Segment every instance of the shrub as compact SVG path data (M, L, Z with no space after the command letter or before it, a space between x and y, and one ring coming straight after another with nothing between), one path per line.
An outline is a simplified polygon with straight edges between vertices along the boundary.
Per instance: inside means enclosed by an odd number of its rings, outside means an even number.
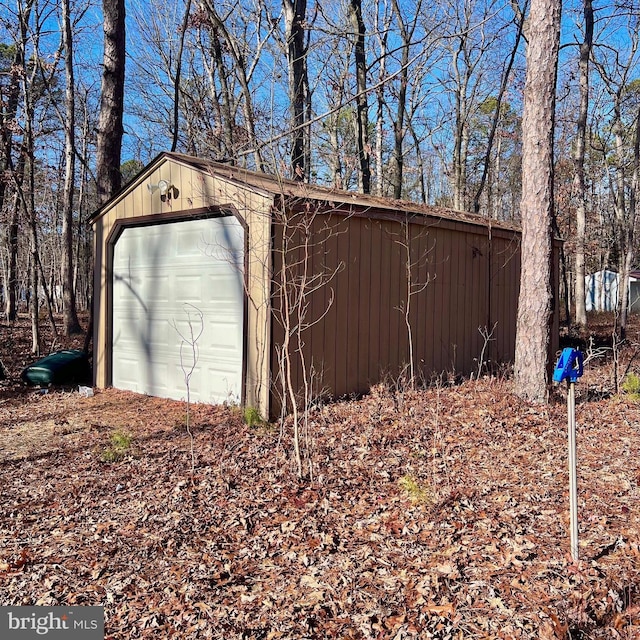
M248 406L244 408L243 415L244 422L251 428L252 427L261 425L263 422L262 418L258 409L254 407Z
M399 479L398 484L405 492L412 503L417 504L429 504L433 502L433 492L429 486L417 480L412 475L405 475Z
M640 401L640 376L639 376L632 372L627 374L621 388L627 393L632 400L636 401Z
M117 462L122 460L128 453L131 447L132 437L130 434L120 430L111 433L110 444L101 454L101 460L104 462Z

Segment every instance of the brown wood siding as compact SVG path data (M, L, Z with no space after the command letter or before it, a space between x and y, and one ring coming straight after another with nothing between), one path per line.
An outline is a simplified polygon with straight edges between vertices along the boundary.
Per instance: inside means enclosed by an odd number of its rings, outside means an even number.
M389 342L389 360L383 364L392 378L397 377L403 359L401 348L400 323L401 305L404 299L404 275L400 252L400 248L397 243L401 230L399 224L392 223L387 225L387 232L390 251L389 282L381 285L389 288L389 303L387 308L382 309L381 324L389 326L385 336Z
M322 374L322 387L335 397L368 391L373 384L386 377L395 379L403 372L408 372L409 346L404 311L407 300L407 256L403 218L397 220L342 216L334 213L314 217L309 265L309 273L325 275L326 283L308 296L308 329L303 334L302 348L306 363ZM514 232L494 233L490 245L488 232L477 226L471 229L462 224L440 225L436 223L410 223L412 296L409 302L415 372L418 377L430 380L433 374L448 372L467 375L477 370L484 341L479 329L491 331L494 322L498 323L485 356L493 361L511 360L514 352L519 268L518 235ZM282 232L274 235L274 276L279 279ZM301 389L303 382L297 345L293 348L295 385ZM304 255L297 250L289 259L290 266L300 275L304 261ZM274 322L273 343L281 346L283 339L282 326ZM272 350L272 369L274 378L278 369L277 358ZM300 248L303 240L298 236L295 245ZM276 295L274 309L280 308Z
M347 311L342 323L347 335L347 369L345 394L351 389L358 389L358 364L360 319L360 298L366 294L360 288L361 248L360 244L362 219L350 221L350 228L346 236L348 240L348 285L346 305ZM365 282L363 282L363 290Z
M373 220L369 222L370 244L369 295L369 347L367 353L367 379L373 381L377 380L380 373L381 352L380 347L381 340L379 328L380 318L382 271L381 262L382 228L378 221Z
M465 320L463 291L465 275L465 266L463 248L464 237L457 233L453 233L448 237L450 249L449 255L452 266L452 280L451 285L452 297L448 316L451 328L449 343L444 347L451 350L452 368L455 374L464 369L462 362L464 351L464 341L466 337L462 330Z
M497 363L512 362L515 350L515 328L519 287L520 265L519 239L515 236L507 237L494 234L492 240L491 291L491 317L492 325L497 322L492 343L492 360Z
M337 228L338 235L337 250L336 254L331 256L329 266L337 266L340 261L344 267L336 274L335 283L336 332L335 336L334 363L327 362L330 371L332 367L335 372L335 386L329 385L336 395L342 395L348 392L347 352L348 344L348 303L349 283L351 268L351 258L349 252L349 244L348 221L343 229Z
M432 359L436 371L442 371L450 367L448 346L450 330L450 306L452 295L452 262L450 258L450 247L445 241L445 231L438 229L434 229L437 255L437 262L433 265L436 276L437 298L437 305L435 309L437 330L434 335L434 355Z
M390 340L388 318L388 309L392 306L391 290L392 276L390 268L392 247L387 228L388 224L380 221L380 237L381 241L380 252L380 278L378 282L379 290L379 308L374 311L378 319L379 349L379 360L377 364L377 372L380 376L389 373L390 351Z
M360 268L359 279L361 286L358 302L359 327L357 339L358 343L357 374L358 382L362 380L369 380L369 347L372 335L371 318L371 292L372 288L371 275L371 220L363 219L360 226ZM375 326L372 330L375 334Z
M338 350L338 316L336 310L336 295L340 274L336 272L324 290L322 310L324 314L324 320L318 324L324 327L323 336L324 340L314 345L314 360L318 369L322 374L321 387L326 386L333 394L335 389L331 385L336 383L336 362ZM338 262L338 237L333 230L333 221L330 216L327 221L327 227L323 235L323 248L319 253L321 257L321 266L327 273L332 274L341 267Z

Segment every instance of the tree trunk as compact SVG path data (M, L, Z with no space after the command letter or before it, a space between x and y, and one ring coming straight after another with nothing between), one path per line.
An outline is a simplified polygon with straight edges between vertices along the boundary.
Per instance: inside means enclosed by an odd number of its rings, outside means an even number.
M236 157L234 141L234 129L235 119L232 112L232 90L229 85L228 78L229 75L225 66L224 59L223 48L218 33L218 29L214 29L211 36L212 42L212 51L222 91L221 112L223 116L223 120L220 124L223 133L222 137L224 141L223 156L222 160L231 160L231 164L236 164Z
M592 47L594 23L592 0L584 0L584 8L585 34L584 39L580 46L579 68L580 100L574 156L574 187L577 201L576 208L576 237L575 260L575 323L584 328L587 324L585 286L585 248L587 191L584 166L585 160L586 135L589 100L589 63Z
M633 263L638 189L640 181L640 109L636 115L635 123L633 151L633 170L629 194L629 208L624 233L624 254L621 258L621 266L619 276L619 303L620 311L619 334L620 339L625 340L630 301L629 296L629 286L630 274Z
M96 158L98 203L102 205L118 192L121 186L120 162L123 133L124 88L125 74L125 0L103 0L104 51L100 109L97 130L97 143Z
M21 46L16 46L11 68L2 71L10 76L9 85L6 92L2 92L3 107L0 111L1 136L0 140L2 152L1 167L3 174L7 175L13 168L12 154L13 150L13 134L15 130L15 122L20 100L20 74L24 67L23 50ZM3 177L0 181L0 212L4 207L5 203L7 180ZM31 9L31 2L23 9L24 15L24 20L28 22Z
M379 60L379 78L378 87L376 91L376 143L375 154L376 160L375 164L376 174L376 194L379 196L385 196L385 186L384 182L385 170L383 159L384 140L385 120L384 116L385 96L385 84L383 80L386 74L386 64L388 29L382 29L376 23L376 31L378 35L380 47Z
M513 65L518 51L523 32L524 24L524 19L516 12L517 29L516 36L509 58L507 65L502 75L501 82L496 101L496 106L489 133L483 163L483 167L480 182L473 199L473 211L478 214L480 210L480 201L487 179L490 168L490 162L493 148L493 144L497 130L502 114L502 105ZM491 199L487 199L488 216L492 217L491 208ZM499 163L499 153L496 160Z
M619 312L618 333L619 340L624 340L626 334L627 314L627 304L628 276L629 268L627 264L630 247L628 240L629 235L626 217L626 197L625 192L626 174L625 169L626 149L624 137L625 131L620 110L621 106L620 90L617 95L616 104L614 108L614 120L612 128L614 133L616 152L616 187L615 202L616 234L618 246L618 303L617 307Z
M75 179L75 154L74 150L75 124L75 88L73 62L73 38L71 25L69 0L62 0L63 28L66 86L65 97L66 115L64 124L65 134L65 177L63 195L62 230L62 277L63 299L63 331L66 336L82 331L77 315L74 280L73 239L73 222Z
M21 202L18 191L15 192L11 218L8 228L8 251L9 249L7 276L6 315L7 322L14 322L17 318L17 295L18 272L17 268L18 250L18 242L19 214Z
M522 267L517 320L514 372L515 391L521 398L536 402L547 402L548 363L552 301L552 264L553 170L553 141L555 98L561 10L561 0L532 0L528 28L527 65L522 126L523 136L521 216L522 221L521 262Z
M455 113L455 121L454 142L452 164L453 188L453 208L457 210L465 210L466 183L466 166L467 158L465 140L467 136L467 90L468 78L466 74L459 72L459 59L463 51L463 41L455 52L453 66L456 72Z
M122 140L124 132L123 125L126 39L125 38L125 0L103 0L104 42L103 69L100 108L97 130L96 177L98 204L103 205L121 189L121 174L120 169ZM89 326L84 350L88 352L88 343L93 326L94 307L91 303Z
M219 31L224 37L233 60L237 78L240 85L243 98L243 107L246 129L249 136L249 146L253 148L254 161L256 169L265 172L266 168L260 148L256 131L256 123L254 110L253 95L250 86L250 73L243 49L244 42L239 44L229 31L216 9L215 3L210 0L205 0L204 5L214 28L212 36L220 48L220 38L214 31ZM225 76L220 75L220 64L218 64L221 85L223 86L224 99L228 101L230 95L227 80ZM222 49L214 52L217 60L222 60ZM229 109L228 121L231 121L231 113Z
M20 211L25 209L24 195L22 187L25 175L25 160L24 153L20 153L17 164L13 171L13 176L16 186L12 208L12 213L8 229L8 248L9 252L7 281L8 279L8 288L6 304L6 313L7 321L13 322L17 319L18 311L17 301L18 271L19 229Z
M34 84L36 69L36 64L28 75L24 64L21 75L24 116L24 134L22 148L23 159L27 181L26 189L17 185L22 203L29 225L30 269L31 288L30 293L30 312L32 328L32 354L40 355L39 304L38 254L38 241L35 199L35 173L36 167L34 129L34 110L32 88ZM27 60L27 48L29 40L29 27L30 3L24 7L19 4L19 20L21 56L23 62Z
M415 128L411 121L409 124L409 130L413 139L416 157L416 161L418 172L420 188L421 199L421 203L428 204L428 197L425 179L425 170L420 145L420 141Z
M289 95L292 115L291 124L292 131L291 140L291 172L294 179L302 181L309 179L310 167L306 165L308 143L307 139L306 114L309 88L307 70L307 50L305 42L305 28L307 0L283 0L283 5L286 25L285 30L289 76Z
M404 22L403 13L397 0L393 0L393 8L400 28L401 40L401 61L400 84L397 100L396 116L393 123L394 137L394 151L393 160L394 164L393 175L394 182L393 189L394 198L398 199L402 198L404 171L404 145L406 105L409 68L409 49L411 41L411 34Z
M365 49L365 27L362 15L361 0L350 0L349 13L355 40L354 52L356 73L356 89L357 93L356 106L356 136L357 152L359 160L359 180L361 193L369 194L371 189L370 154L370 147L368 133L368 104L366 91L367 87L367 69Z
M330 145L332 152L328 161L330 168L330 174L332 177L332 186L337 189L341 190L344 188L343 177L342 179L343 171L341 157L341 151L338 137L337 114L335 117L331 117L330 120L331 124L329 133Z
M23 45L16 46L11 68L9 85L4 98L3 109L0 109L1 124L2 162L1 168L3 175L0 179L0 211L5 210L7 194L6 187L8 181L3 177L11 174L16 185L12 207L12 213L8 228L8 234L7 241L9 254L7 278L6 307L6 317L8 322L14 322L17 317L17 308L16 291L18 278L17 273L19 222L19 215L21 204L21 190L24 179L24 154L20 153L17 166L14 166L12 155L13 151L13 135L15 128L15 120L20 102L21 82L21 76L24 71L24 57ZM28 24L34 0L30 0L21 9L21 23Z
M180 115L180 89L182 65L182 60L184 47L184 43L187 30L191 7L191 0L187 0L182 24L180 32L179 46L177 54L176 67L174 83L174 93L172 125L172 138L171 151L175 152L177 148L179 137L180 125L179 113Z

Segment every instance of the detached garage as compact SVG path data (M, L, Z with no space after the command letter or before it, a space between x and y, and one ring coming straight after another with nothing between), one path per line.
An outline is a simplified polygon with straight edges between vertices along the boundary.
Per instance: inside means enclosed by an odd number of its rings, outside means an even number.
M176 399L186 398L185 378L189 375L191 399L212 403L231 402L258 407L263 415L273 415L291 401L281 384L285 373L294 389L337 396L364 392L386 375L395 378L410 371L425 379L443 371L467 374L477 370L481 352L494 363L512 361L515 347L515 325L520 270L519 231L515 226L447 210L316 187L174 153L161 154L118 195L93 216L96 264L94 290L94 384ZM558 319L556 310L551 331L557 349Z

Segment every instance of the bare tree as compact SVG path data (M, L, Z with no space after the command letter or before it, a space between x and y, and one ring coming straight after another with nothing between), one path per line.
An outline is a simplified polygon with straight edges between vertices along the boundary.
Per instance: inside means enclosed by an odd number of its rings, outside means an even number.
M36 167L34 121L34 96L31 90L34 84L38 69L37 57L39 32L39 28L34 29L33 59L29 69L27 68L28 48L31 38L29 24L32 2L23 3L19 1L18 8L20 57L23 62L23 67L20 74L22 87L24 130L22 148L26 177L26 184L17 185L22 205L29 223L29 275L31 287L29 301L32 331L32 353L39 355L41 347L39 320L39 253L35 198L35 173Z
M405 299L399 309L402 313L407 332L409 367L409 384L412 389L416 389L416 365L414 353L414 338L412 318L415 314L410 303L426 289L431 281L432 276L426 269L428 267L429 255L434 247L432 246L420 251L420 241L422 237L428 240L428 227L422 227L412 224L410 216L406 215L401 224L401 238L395 241L401 248L406 281ZM421 279L420 272L425 269L425 274Z
M378 79L376 93L375 152L376 182L376 194L380 196L385 195L386 188L384 179L385 173L384 155L385 107L386 103L385 90L386 86L385 79L387 71L388 42L392 17L391 12L386 10L386 2L382 4L386 11L382 17L376 12L374 28L378 44Z
M283 199L281 208L274 212L274 228L276 251L272 285L274 302L273 311L280 333L276 346L278 357L278 380L281 397L283 423L287 411L291 412L294 455L298 476L303 477L305 461L310 478L313 472L309 448L308 419L315 398L314 393L318 383L316 368L318 364L310 361L305 343L310 337L312 327L322 320L332 307L334 298L330 282L344 267L343 263L328 264L328 260L336 260L325 252L328 239L340 233L337 222L326 215L320 215L316 205L304 202L299 204Z
M347 47L333 51L334 42L330 40L321 43L326 46L327 62L324 72L325 81L319 88L330 112L323 120L317 135L321 142L316 143L318 161L326 164L326 173L331 186L338 189L352 189L354 172L358 170L354 162L350 162L357 144L357 127L353 126L352 110L347 106L348 86L348 80L351 71L350 64L352 46L347 42Z
M516 9L514 19L516 36L512 47L503 70L499 89L495 101L495 108L489 132L487 137L485 154L482 163L482 172L479 184L475 192L473 199L473 211L477 214L480 210L480 200L486 185L487 177L489 173L494 142L503 111L502 107L505 94L511 77L511 73L520 44L522 38L524 26L524 14ZM500 156L498 152L497 161L499 162Z
M78 333L82 330L77 315L75 291L73 250L74 242L74 223L75 159L75 90L73 48L73 36L70 12L70 0L62 0L62 27L66 82L65 95L65 117L64 122L65 144L65 172L62 211L62 261L63 315L63 330L66 335Z
M15 44L6 51L3 62L3 71L9 79L7 85L1 87L2 108L0 114L2 152L0 182L0 212L6 208L7 193L13 194L10 217L7 229L8 262L5 283L6 289L5 314L8 321L13 323L17 316L16 290L18 281L18 252L19 216L22 205L21 195L25 174L25 159L23 151L19 153L17 163L14 157L14 135L22 87L21 76L26 72L25 47L21 45L18 37ZM21 34L23 24L28 24L33 5L33 0L22 5L18 5L18 23Z
M462 15L456 12L458 20L456 27L458 32L450 42L452 64L451 62L454 97L455 113L453 148L451 167L453 198L453 207L458 210L465 210L467 206L467 154L469 143L469 117L471 98L470 93L473 89L472 79L476 69L480 62L480 56L474 57L474 48L472 44L472 3L465 3Z
M248 136L247 145L253 149L255 169L264 171L266 167L258 141L256 116L251 81L265 44L270 38L275 27L272 22L268 27L260 29L265 21L261 8L249 22L255 22L257 40L251 63L247 58L247 33L233 34L224 17L220 14L215 3L210 0L204 0L204 6L211 21L212 31L211 35L214 46L214 57L218 70L218 75L223 87L222 95L226 116L225 130L229 139L234 135L234 119L232 113L232 98L231 89L226 83L226 72L223 67L223 47L232 58L234 73L240 87L245 128ZM234 158L233 142L228 147L228 153ZM229 11L236 12L239 6L233 5Z
M453 0L445 6L448 13L443 30L446 35L444 43L450 62L450 72L442 77L441 82L452 102L450 108L453 139L450 166L450 178L453 209L468 210L473 206L473 176L469 163L472 119L480 104L484 103L490 96L499 96L501 92L500 85L506 88L511 72L509 61L515 58L519 43L518 31L523 23L515 7L516 19L505 23L503 12L495 12L496 4L473 0L461 3ZM509 46L506 66L495 62L496 54L502 59L505 45L503 35L506 26L516 25L516 42ZM501 76L496 82L492 68L504 66ZM502 112L499 107L494 116L499 120Z
M580 98L574 156L574 186L576 202L575 293L575 320L578 325L583 327L587 325L585 287L585 252L587 189L585 173L585 154L587 131L587 122L589 106L589 65L593 44L594 18L592 0L583 0L584 36L579 53L579 76Z
M124 131L123 126L125 68L125 0L103 0L104 50L100 110L97 128L96 172L98 201L102 205L113 196L121 187L121 179L120 168L122 141Z
M393 121L394 139L393 170L393 196L398 199L402 197L403 186L404 156L404 140L406 132L405 119L407 112L407 91L409 83L409 76L410 48L413 42L414 34L418 24L417 18L421 11L421 0L416 3L413 18L406 17L406 7L401 8L399 0L392 0L393 10L399 29L402 43L400 47L400 77L395 116Z
M366 31L362 13L362 5L361 0L349 0L349 13L351 24L354 34L354 52L356 79L356 133L357 153L359 160L359 182L362 193L369 194L371 189L370 148L368 129L367 68L365 45L365 37Z
M289 94L291 114L291 145L290 168L293 179L308 181L310 174L310 139L308 130L309 112L309 86L307 62L307 0L282 0L285 18L285 32L286 50L289 74Z
M613 153L605 155L605 162L610 169L609 180L615 215L615 243L617 254L619 280L618 285L618 339L624 340L626 331L628 308L628 286L634 251L633 241L635 233L636 216L633 183L629 185L628 175L629 169L629 151L635 148L637 110L628 107L629 103L633 104L634 95L637 91L632 82L632 75L638 62L637 56L640 45L640 38L635 27L635 20L632 19L627 28L629 46L626 51L611 51L605 47L602 57L594 55L594 65L604 84L604 88L612 103L610 129L613 136ZM629 125L634 133L629 136ZM628 116L627 111L631 111L630 123Z
M201 310L193 305L185 302L183 309L186 316L186 328L184 334L178 327L177 320L173 319L172 326L180 338L180 367L182 371L186 390L186 405L185 426L190 442L191 468L191 482L194 483L195 471L195 444L191 421L191 379L197 367L199 359L199 341L204 331L204 316Z
M187 0L180 32L175 73L173 109L172 136L171 151L176 151L179 137L180 121L180 88L184 47L186 34L190 17L191 7L191 0Z
M553 168L553 146L555 95L560 32L561 0L532 0L528 24L527 64L523 116L522 201L521 280L518 304L514 371L515 391L520 397L536 402L547 402L548 363L552 301L552 264Z

